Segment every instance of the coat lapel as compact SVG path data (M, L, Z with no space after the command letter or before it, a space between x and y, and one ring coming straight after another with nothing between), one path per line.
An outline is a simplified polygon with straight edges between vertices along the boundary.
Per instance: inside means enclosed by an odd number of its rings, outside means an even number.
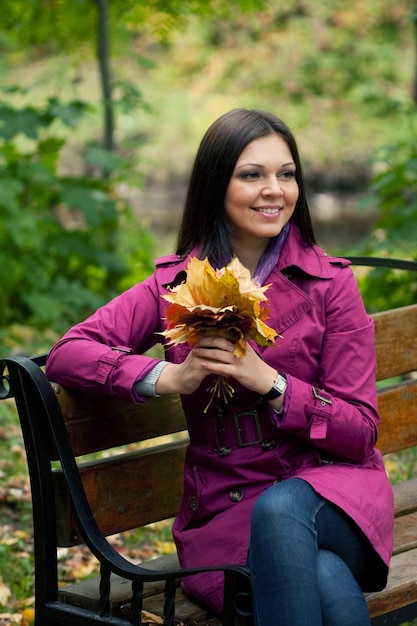
M270 302L275 304L270 307L270 317L267 323L273 327L280 335L284 332L310 310L314 305L314 300L277 269L274 269L270 276L272 282L271 286L265 294Z

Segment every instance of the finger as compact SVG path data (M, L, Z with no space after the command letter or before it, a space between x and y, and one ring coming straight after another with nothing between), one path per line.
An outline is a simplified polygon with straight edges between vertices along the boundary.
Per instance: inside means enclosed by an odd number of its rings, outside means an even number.
M235 348L234 344L229 340L225 338L218 335L208 335L203 337L197 342L196 346L200 348L213 349L218 349L229 352L233 352Z

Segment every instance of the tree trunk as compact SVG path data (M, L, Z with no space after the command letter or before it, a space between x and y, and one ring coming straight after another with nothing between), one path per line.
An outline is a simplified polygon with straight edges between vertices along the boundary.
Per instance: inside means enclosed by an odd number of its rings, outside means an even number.
M108 32L108 0L97 0L98 14L98 33L97 52L100 74L103 102L104 119L103 142L104 147L109 150L114 150L114 119L112 95L112 89L110 73L109 53Z
M413 95L413 99L415 104L417 105L417 3L415 3L414 9L411 17L413 21L414 27L415 49L415 61L414 76Z

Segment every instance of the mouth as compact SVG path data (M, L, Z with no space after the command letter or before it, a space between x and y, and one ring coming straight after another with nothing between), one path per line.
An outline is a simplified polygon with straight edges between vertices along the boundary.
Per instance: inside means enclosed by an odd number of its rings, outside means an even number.
M282 207L274 206L267 205L267 206L256 207L252 207L252 211L253 210L260 213L268 215L278 215L282 209Z

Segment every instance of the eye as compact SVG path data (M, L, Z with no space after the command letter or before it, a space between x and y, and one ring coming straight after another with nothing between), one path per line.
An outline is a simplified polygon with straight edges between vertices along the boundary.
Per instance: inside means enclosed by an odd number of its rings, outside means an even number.
M285 180L289 180L295 178L296 174L295 170L285 170L278 175L278 177Z
M261 175L260 174L258 171L252 170L251 171L241 172L239 175L240 178L244 180L252 180L257 178Z

